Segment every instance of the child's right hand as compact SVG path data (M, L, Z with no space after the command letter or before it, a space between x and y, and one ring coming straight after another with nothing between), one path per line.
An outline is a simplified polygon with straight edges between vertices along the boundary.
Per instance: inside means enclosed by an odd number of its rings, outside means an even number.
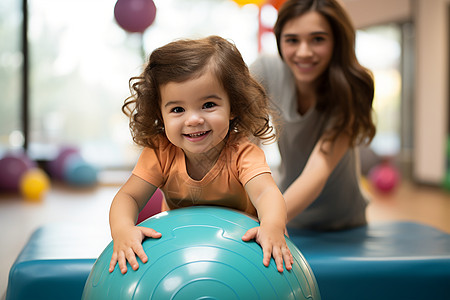
M127 260L134 271L140 268L136 258L136 254L144 264L147 262L148 258L142 246L142 242L145 237L154 238L160 238L161 234L153 229L139 226L132 226L124 228L113 234L113 252L109 269L110 274L114 269L118 262L121 273L124 274L127 272Z

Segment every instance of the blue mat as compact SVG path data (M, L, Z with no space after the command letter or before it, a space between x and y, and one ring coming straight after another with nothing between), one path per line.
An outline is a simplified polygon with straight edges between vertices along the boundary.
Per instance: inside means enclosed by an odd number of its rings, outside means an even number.
M409 300L420 299L438 300L443 299L450 299L450 235L430 227L414 223L393 222L395 223L379 223L350 230L334 232L289 231L291 240L300 250L310 265L316 277L321 295L323 300L338 300L405 299ZM58 299L73 300L81 298L85 282L95 260L111 240L107 231L100 233L94 228L88 228L80 225L50 224L40 228L33 234L13 265L10 271L6 300L49 300Z
M41 227L34 232L14 263L10 270L8 285L6 293L6 300L77 300L81 299L84 286L91 269L96 259L110 241L109 231L101 231L97 228L87 227L82 225L62 223L64 224L49 224Z
M301 251L313 270L317 280L322 299L370 300L389 299L450 299L450 235L428 226L407 222L395 222L391 223L378 223L354 229L336 232L319 232L296 230L289 230L291 240Z

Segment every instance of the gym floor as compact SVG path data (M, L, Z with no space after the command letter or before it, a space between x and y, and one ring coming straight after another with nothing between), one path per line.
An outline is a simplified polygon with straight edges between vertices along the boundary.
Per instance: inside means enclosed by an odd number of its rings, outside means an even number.
M110 204L120 185L101 185L95 188L82 190L75 190L69 187L53 184L52 188L48 193L43 201L36 203L25 202L19 195L0 195L0 227L4 229L0 231L0 300L5 295L9 271L13 263L33 231L43 224L64 222L81 224L95 228L104 232L106 246L110 239L109 234L108 213ZM422 186L415 185L409 182L402 182L393 193L385 195L371 193L371 200L367 212L368 222L405 221L412 221L432 226L450 234L450 193L436 187Z

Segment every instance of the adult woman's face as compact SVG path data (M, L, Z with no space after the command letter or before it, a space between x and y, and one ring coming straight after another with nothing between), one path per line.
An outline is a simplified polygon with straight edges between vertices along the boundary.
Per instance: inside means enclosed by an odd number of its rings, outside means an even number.
M289 21L285 24L282 30L280 43L282 56L284 60L293 73L296 80L297 84L302 85L314 84L319 77L328 67L333 54L334 42L333 34L329 23L322 15L315 11L311 11Z

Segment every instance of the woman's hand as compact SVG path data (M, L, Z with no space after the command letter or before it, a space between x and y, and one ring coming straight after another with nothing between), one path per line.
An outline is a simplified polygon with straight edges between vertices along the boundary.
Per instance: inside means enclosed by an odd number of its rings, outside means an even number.
M147 262L148 258L142 246L142 242L145 237L154 238L160 238L161 234L153 229L139 226L132 226L123 228L113 236L113 252L109 269L110 274L114 269L118 262L121 273L124 274L127 272L127 260L130 265L135 272L139 267L136 257L136 254L144 264Z
M291 270L293 262L293 257L286 243L284 235L284 229L273 225L266 224L262 224L258 227L255 227L250 229L246 232L242 238L243 241L249 241L253 239L260 245L263 251L263 264L267 267L269 266L271 257L273 256L278 270L279 272L283 272L283 260L287 270Z

